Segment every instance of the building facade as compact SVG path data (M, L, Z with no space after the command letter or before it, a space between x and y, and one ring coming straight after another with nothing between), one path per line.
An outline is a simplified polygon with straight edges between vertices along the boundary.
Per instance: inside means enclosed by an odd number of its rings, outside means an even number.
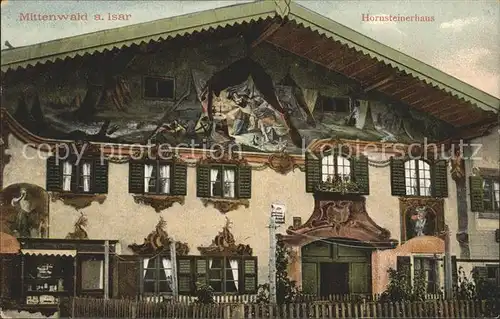
M459 266L468 271L479 269L493 280L498 280L498 230L499 186L498 99L292 3L263 1L182 16L44 44L2 51L2 233L19 240L22 265L28 257L67 258L73 272L58 276L73 282L69 294L124 296L170 295L176 288L180 294L194 294L197 282L212 286L218 294L255 295L258 285L268 282L270 205L285 205L284 223L278 223L277 234L292 251L289 274L306 293L320 295L382 293L388 283L387 270L409 264L412 276L424 269L430 294L444 287L445 240L448 235L455 277ZM22 300L40 304L40 295L55 295L65 284L57 281L41 290L27 280L26 274L40 274L40 269L23 271ZM39 267L58 268L44 258ZM228 21L218 21L215 16L226 16Z

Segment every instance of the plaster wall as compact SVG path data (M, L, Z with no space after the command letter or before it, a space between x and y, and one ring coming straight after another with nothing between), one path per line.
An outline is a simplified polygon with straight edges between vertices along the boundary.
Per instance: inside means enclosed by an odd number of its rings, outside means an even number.
M284 233L288 227L292 225L293 217L301 217L303 224L311 216L314 205L313 196L305 192L305 173L297 170L286 175L281 175L270 169L253 171L252 197L249 208L241 207L224 215L210 205L206 208L196 196L196 169L189 167L187 177L188 190L184 206L176 203L171 207L157 214L150 206L135 203L132 195L128 193L128 164L109 164L109 191L103 205L96 202L81 210L88 218L87 232L90 239L116 239L120 241L122 254L132 254L127 245L141 242L153 230L161 214L167 223L167 231L171 237L178 241L187 242L190 248L190 254L199 255L197 247L210 245L212 240L225 224L225 216L232 222L232 232L237 243L249 244L259 260L259 283L267 281L269 248L268 222L270 206L273 202L280 202L287 206L286 224L277 229L279 233ZM370 167L370 193L366 201L367 212L374 222L390 231L392 238L400 240L400 224L399 199L391 195L390 178L390 167ZM8 152L11 156L10 162L5 168L4 185L23 182L45 187L46 179L46 154L29 147L10 134ZM50 229L49 233L51 238L63 238L71 231L81 212L58 201L50 201ZM445 201L445 222L449 224L452 232L456 232L456 214L449 213L456 209L453 185L450 178L450 196ZM452 239L452 253L458 255L458 244ZM368 154L370 158L377 160L385 159L379 154ZM373 271L386 271L387 266L373 266L382 268ZM296 269L295 277L300 278L300 269Z
M500 258L499 244L495 242L495 230L499 228L499 218L493 219L480 218L479 213L470 211L470 189L467 183L468 222L469 224L469 243L471 258L476 259L496 259L497 263ZM500 161L500 150L499 127L493 128L491 134L471 141L472 151L477 150L477 154L473 154L472 158L466 161L466 167L467 179L472 173L472 168L476 167L481 168L499 169Z

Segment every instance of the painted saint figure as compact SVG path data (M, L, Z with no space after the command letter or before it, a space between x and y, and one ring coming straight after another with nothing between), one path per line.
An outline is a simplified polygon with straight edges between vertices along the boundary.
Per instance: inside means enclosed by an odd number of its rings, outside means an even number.
M410 219L412 221L412 225L407 225L413 228L409 232L409 239L413 237L429 235L433 235L434 230L433 219L428 214L427 208L422 206L416 208Z
M17 213L14 226L14 230L17 236L21 238L31 237L29 221L29 215L33 210L32 204L27 198L27 192L25 188L20 188L20 196L16 198L16 197L12 198L11 205L16 209Z

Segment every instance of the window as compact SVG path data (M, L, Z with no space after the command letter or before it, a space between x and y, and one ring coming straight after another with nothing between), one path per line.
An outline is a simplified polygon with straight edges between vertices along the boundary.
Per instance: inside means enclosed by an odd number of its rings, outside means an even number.
M332 112L345 113L349 113L349 99L347 98L334 98L323 96L321 98L322 108L323 112Z
M251 167L244 165L198 165L197 170L197 197L206 198L225 198L229 199L246 198L251 198Z
M141 283L141 293L146 295L150 294L159 295L172 293L172 264L170 259L165 257L158 256L153 258L145 258L142 260Z
M251 294L256 293L257 287L257 258L253 257L205 257L197 259L197 283L205 283L212 287L217 294Z
M483 177L483 191L484 211L494 211L498 212L500 208L500 182L492 177Z
M168 164L164 164L156 162L152 163L146 164L144 166L144 193L151 193L166 194L170 193L170 167Z
M211 197L235 198L235 187L236 183L235 178L235 167L220 166L218 167L212 167L210 171L210 183Z
M59 192L84 193L107 193L108 189L108 165L107 161L101 161L101 159L89 158L83 158L78 161L75 157L65 160L58 160L54 157L47 158L47 190Z
M405 163L405 177L406 195L419 196L431 196L431 173L429 164L422 160L410 160Z
M390 162L391 176L391 192L393 196L423 196L444 197L448 197L448 162L445 160L438 160L430 162L419 159L397 159L392 157Z
M426 283L426 287L427 293L437 293L439 285L439 280L437 270L437 261L435 258L425 257L414 257L414 279L418 276L422 276Z
M103 290L104 284L104 264L103 260L89 259L91 260L81 260L81 288L83 291L94 290Z
M479 218L498 219L500 207L500 182L499 171L495 169L479 168L479 174L469 177L471 211L475 212L479 212Z
M175 99L175 82L174 78L165 77L161 77L145 76L143 79L143 97L151 99Z
M177 195L185 196L187 192L187 186L186 182L187 176L187 167L185 163L154 160L147 160L143 161L134 161L129 163L129 193L136 194Z
M369 195L369 179L368 158L361 154L348 158L336 153L329 154L323 156L311 153L307 153L305 158L306 182L306 192L310 193L319 192L335 192L352 193L364 195Z
M333 182L339 178L343 181L347 181L351 179L351 161L343 156L333 155L329 155L322 158L322 182Z

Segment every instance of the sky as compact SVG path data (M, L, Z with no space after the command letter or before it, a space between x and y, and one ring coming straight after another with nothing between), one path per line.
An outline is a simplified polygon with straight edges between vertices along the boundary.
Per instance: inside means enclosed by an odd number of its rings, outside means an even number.
M299 4L380 42L437 68L500 99L500 0L481 1L451 0L436 1L428 0L380 0L376 1L364 0L353 1L341 0L303 1L296 0ZM5 48L5 40L15 47L33 44L70 36L154 20L248 1L69 1L1 0L1 49ZM51 14L88 14L88 21L20 21L20 13ZM389 16L416 16L428 21L369 21L367 17L384 17ZM92 17L96 14L109 14L130 14L128 21L95 21Z

